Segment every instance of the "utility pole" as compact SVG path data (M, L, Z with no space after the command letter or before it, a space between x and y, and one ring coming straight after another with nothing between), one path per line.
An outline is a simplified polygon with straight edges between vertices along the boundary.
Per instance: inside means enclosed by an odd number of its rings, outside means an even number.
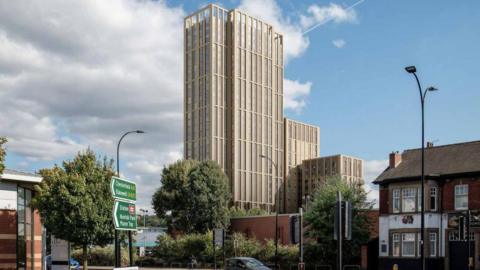
M468 267L467 269L472 269L473 265L473 260L471 252L471 241L470 237L471 225L471 212L469 209L467 212L467 241L468 255L468 259L467 263Z
M342 244L343 232L342 227L343 229L342 222L342 195L340 191L338 191L337 194L336 218L336 224L335 224L337 244L337 258L338 262L337 263L338 267L337 268L338 270L342 270Z
M303 237L303 210L300 206L299 211L299 247L300 259L300 263L302 263L304 262L303 245L304 240Z

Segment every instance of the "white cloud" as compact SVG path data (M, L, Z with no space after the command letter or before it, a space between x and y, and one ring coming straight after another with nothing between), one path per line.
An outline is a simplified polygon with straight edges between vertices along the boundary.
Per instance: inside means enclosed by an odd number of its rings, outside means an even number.
M328 6L312 5L308 8L308 15L301 15L300 21L303 28L306 29L316 25L321 25L326 23L330 21L337 23L349 23L356 22L357 18L356 13L354 9L349 9L333 3L331 3Z
M365 188L368 193L368 197L369 201L375 202L375 206L378 207L379 194L378 190L378 186L372 183L376 178L379 175L385 170L388 165L388 160L368 160L370 161L365 161L364 166Z
M284 79L284 105L285 109L289 109L294 111L298 113L306 106L306 99L311 91L312 83L310 82L302 83L296 80Z
M342 39L336 39L332 41L332 44L337 48L342 48L346 45L346 41Z
M183 120L182 101L183 57L182 50L184 9L177 7L168 7L164 1L142 1L130 0L108 1L85 1L67 2L56 0L36 2L20 0L16 1L0 2L0 134L9 137L8 151L25 158L17 165L23 167L34 162L69 158L79 150L89 146L114 158L116 144L120 135L129 130L142 129L148 133L141 135L132 135L125 139L121 149L122 171L125 175L139 179L145 188L138 206L149 207L151 194L159 184L159 173L164 164L181 157ZM270 23L285 36L285 56L287 60L299 57L309 46L309 38L301 34L305 26L286 16L274 0L243 0L239 8ZM311 90L311 83L285 79L285 107L298 112L306 105L305 101ZM311 6L306 17L315 17L316 11ZM345 18L334 22L350 21Z
M139 177L145 189L138 206L149 207L154 187L160 186L159 173L164 164L178 158L182 151L182 57L182 33L184 10L168 7L165 2L125 0L115 1L92 1L66 2L53 0L34 3L28 1L0 2L0 130L0 134L9 137L8 151L33 162L69 158L78 151L89 146L114 158L116 142L125 130L142 129L148 133L141 135L131 135L123 141L121 150L122 172L130 177Z

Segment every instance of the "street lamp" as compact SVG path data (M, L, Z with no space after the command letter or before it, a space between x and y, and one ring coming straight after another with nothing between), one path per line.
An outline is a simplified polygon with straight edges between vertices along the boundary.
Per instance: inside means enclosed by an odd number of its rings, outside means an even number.
M409 66L404 68L408 73L413 74L415 78L417 83L420 96L421 104L421 111L422 123L421 130L422 128L421 143L422 147L421 158L421 202L421 229L420 244L421 266L421 270L425 270L425 256L424 251L425 251L424 247L425 215L425 202L424 198L425 190L424 191L425 177L424 173L425 165L425 161L424 157L425 153L424 138L424 105L426 96L428 92L437 91L438 89L432 86L429 87L424 90L422 90L418 77L416 74L416 66Z
M125 136L126 136L133 133L141 134L145 133L144 131L140 130L135 130L133 131L129 131L123 134L118 142L117 147L117 153L116 151L117 157L117 176L120 177L120 163L119 159L120 147L121 143ZM118 230L115 230L115 264L116 268L121 266L121 262L120 260L121 256L119 238L118 234ZM132 235L131 231L128 231L129 247L129 258L130 266L134 265L133 264L132 243Z
M276 190L277 204L276 208L275 227L275 269L277 269L278 265L278 225L279 209L280 205L279 186L278 180L277 178L276 185ZM259 155L260 158L264 158L271 162L272 166L273 167L275 167L275 171L278 172L277 165L271 158L265 155ZM272 169L272 179L273 177L273 168Z

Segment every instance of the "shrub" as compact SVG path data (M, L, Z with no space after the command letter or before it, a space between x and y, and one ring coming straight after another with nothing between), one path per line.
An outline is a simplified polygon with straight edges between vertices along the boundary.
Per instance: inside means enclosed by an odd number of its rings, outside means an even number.
M103 247L96 246L89 249L88 255L88 259L89 265L96 266L114 266L114 250L113 246L109 246ZM122 265L128 265L129 261L128 251L128 247L122 247L121 252L121 259ZM83 260L82 249L74 249L71 256L77 261L82 262ZM133 251L133 260L135 261L137 256L136 255L135 248Z

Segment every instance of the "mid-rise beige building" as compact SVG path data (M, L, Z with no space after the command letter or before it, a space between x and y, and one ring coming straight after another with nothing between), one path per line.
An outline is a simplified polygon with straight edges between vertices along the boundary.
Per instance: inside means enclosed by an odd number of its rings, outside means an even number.
M298 211L298 206L301 205L301 195L299 187L300 187L297 174L300 171L296 168L305 160L319 157L320 135L320 128L315 126L310 125L289 119L285 118L284 124L285 130L285 166L284 176L285 182L281 196L283 200L282 205L287 213L293 213Z
M215 5L210 5L185 18L184 41L184 81L184 155L186 159L207 160L216 160L229 178L233 205L244 208L260 207L269 211L275 209L277 187L283 184L284 167L283 96L283 37L270 25L239 10L227 10ZM273 160L274 165L267 159L259 157L265 155Z
M354 183L363 184L364 180L363 175L363 160L355 157L340 154L331 156L317 158L302 161L301 170L299 184L301 185L300 189L302 198L306 195L312 194L321 184L325 182L327 177L332 176L340 176L345 181L349 183Z

